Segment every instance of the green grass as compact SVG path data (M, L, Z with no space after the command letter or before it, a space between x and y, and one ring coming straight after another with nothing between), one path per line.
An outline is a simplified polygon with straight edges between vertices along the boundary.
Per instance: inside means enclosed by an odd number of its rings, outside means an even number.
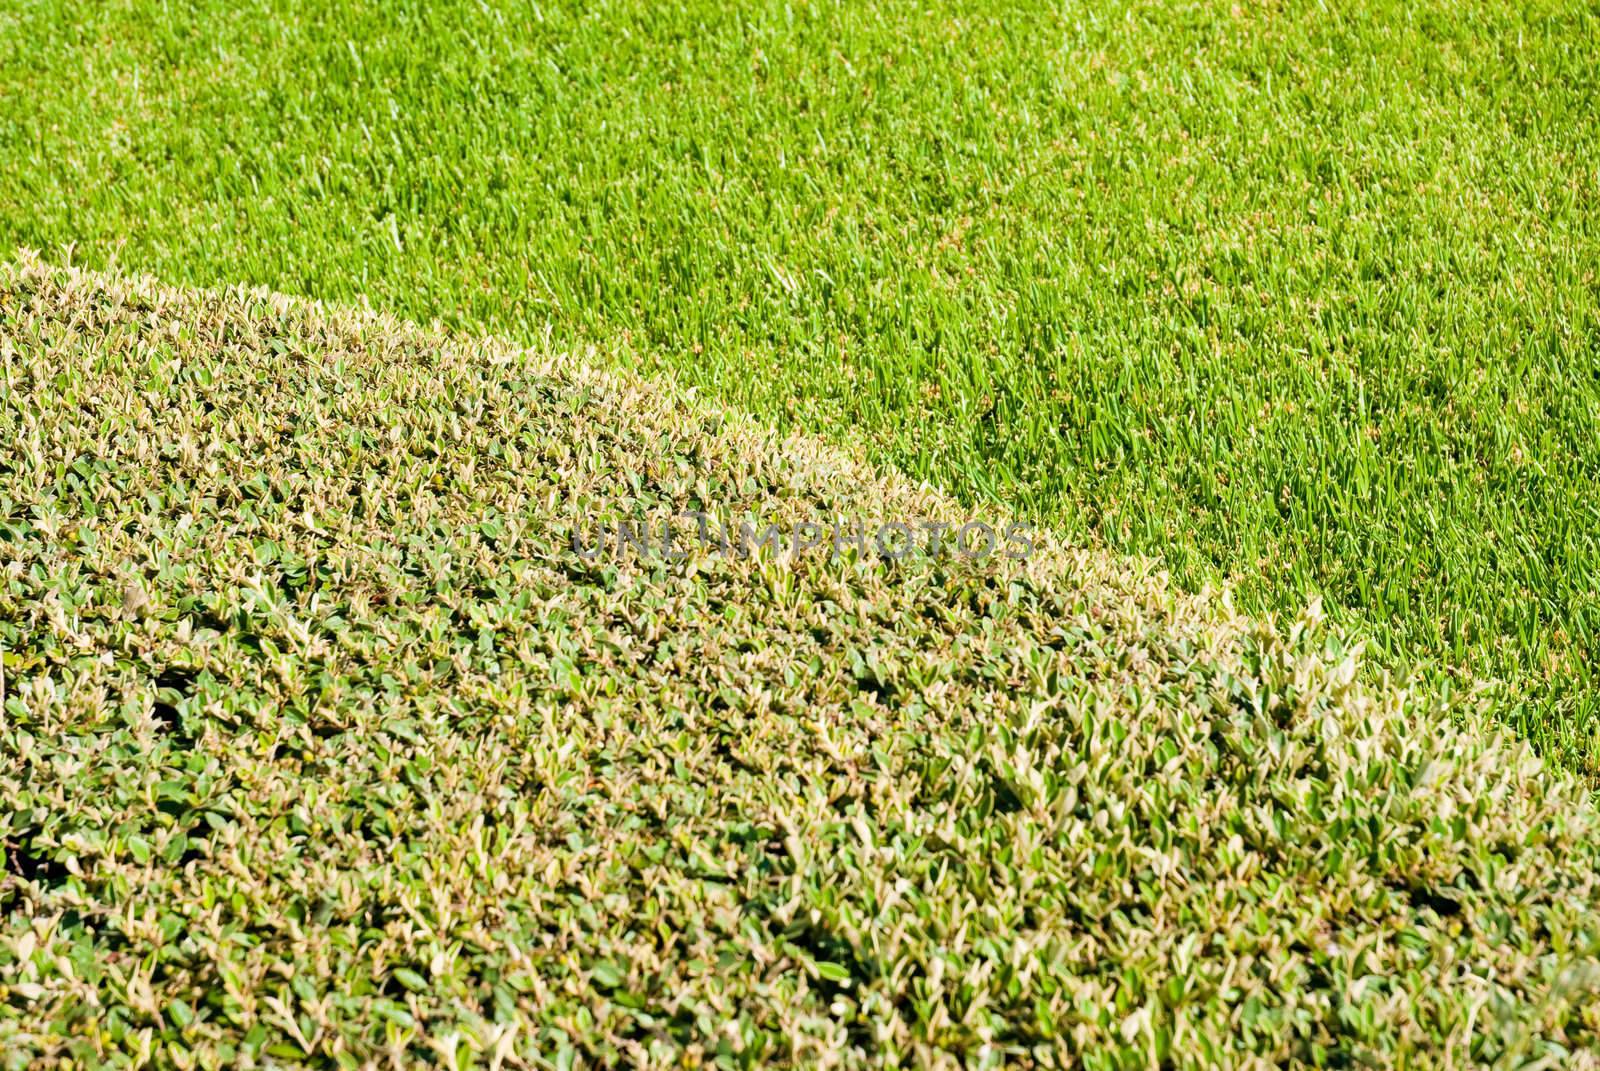
M1592 2L920 4L409 2L78 4L24 0L0 13L0 242L74 251L79 262L147 269L178 283L246 281L525 338L596 339L616 361L672 373L781 426L821 430L973 501L999 500L1081 538L1160 555L1184 583L1227 577L1249 609L1293 612L1321 592L1338 620L1371 637L1381 664L1505 678L1515 689L1504 715L1550 754L1592 773L1600 764L1596 571L1600 571L1600 122L1600 13Z
M1457 730L1429 694L1363 682L1355 659L1312 614L1275 630L1214 599L1178 594L1145 563L1044 538L1028 562L695 553L681 562L585 562L568 548L569 529L607 512L661 516L700 505L789 527L804 519L961 517L963 507L797 435L786 440L665 384L594 372L579 355L456 339L245 290L208 294L24 264L0 267L0 424L17 432L0 466L0 1068L290 1068L863 1067L1596 1067L1600 1052L1600 823L1586 782L1555 770L1470 704L1472 727Z

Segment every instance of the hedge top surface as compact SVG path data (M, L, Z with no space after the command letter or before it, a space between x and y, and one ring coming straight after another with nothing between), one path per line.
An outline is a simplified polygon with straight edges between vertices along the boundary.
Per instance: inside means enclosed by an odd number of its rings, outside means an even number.
M1108 1067L1566 1060L1596 1066L1600 829L1585 790L1474 717L1460 730L1424 695L1361 683L1355 659L1312 614L1285 630L1240 617L1223 597L1176 594L1150 565L1039 541L1028 559L720 551L690 542L686 558L581 557L568 542L597 520L698 510L795 528L804 521L959 517L948 501L801 436L781 439L671 386L592 371L580 357L524 350L254 291L199 292L45 266L26 256L0 272L0 360L8 447L0 462L0 633L5 679L0 741L0 1048L8 1065L376 1066L430 1059L444 1066L1063 1063Z

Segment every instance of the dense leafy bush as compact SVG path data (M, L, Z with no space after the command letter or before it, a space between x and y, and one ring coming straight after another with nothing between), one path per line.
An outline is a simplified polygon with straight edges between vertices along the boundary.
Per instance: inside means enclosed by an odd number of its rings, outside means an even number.
M673 388L591 371L579 355L532 352L246 290L204 294L23 262L0 273L3 720L0 724L0 1049L7 1064L318 1065L568 1066L575 1062L863 1065L1081 1062L1090 1067L1595 1061L1600 829L1584 791L1464 709L1465 730L1410 690L1368 686L1315 612L1284 629L1236 615L1225 598L1175 594L1149 566L1050 543L1026 561L695 554L683 561L582 560L567 539L586 518L704 509L732 518L958 517L949 502L804 437L781 439Z

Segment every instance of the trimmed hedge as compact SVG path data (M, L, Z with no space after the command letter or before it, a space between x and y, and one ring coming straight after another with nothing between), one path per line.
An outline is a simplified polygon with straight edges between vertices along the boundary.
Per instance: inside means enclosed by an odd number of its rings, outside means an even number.
M580 355L533 352L250 290L207 293L46 266L27 256L1 272L0 637L5 678L0 738L0 1046L6 1066L401 1066L1072 1064L1093 1067L1597 1063L1600 824L1583 785L1547 771L1523 744L1403 687L1367 687L1315 610L1286 628L1239 617L1224 596L1171 591L1153 565L1036 539L1031 557L728 552L692 542L685 558L575 554L570 539L599 521L707 512L724 524L963 518L950 502L802 437L780 439L673 386L592 372Z

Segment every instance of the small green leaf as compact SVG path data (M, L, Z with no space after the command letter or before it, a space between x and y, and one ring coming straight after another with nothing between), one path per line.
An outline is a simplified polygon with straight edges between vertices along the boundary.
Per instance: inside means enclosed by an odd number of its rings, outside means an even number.
M425 978L416 971L406 968L396 968L393 972L394 977L412 991L422 991L428 988L428 983Z
M842 965L827 961L816 961L815 966L818 973L822 978L837 982L848 982L852 977L850 971Z

